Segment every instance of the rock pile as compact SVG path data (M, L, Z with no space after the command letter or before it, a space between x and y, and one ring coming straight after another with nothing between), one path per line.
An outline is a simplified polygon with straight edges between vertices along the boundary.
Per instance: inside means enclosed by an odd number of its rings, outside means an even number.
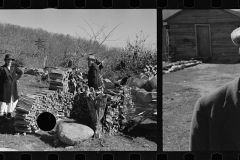
M71 71L71 69L52 69L49 73L50 83L49 90L61 90L65 92L67 92L69 89L68 83L69 75Z
M127 121L131 120L136 114L140 113L139 111L150 109L150 110L152 114L156 112L157 98L157 75L150 74L150 77L144 73L141 73L141 74L133 76L129 78L128 78L126 83L123 87L125 91L124 92L124 101L128 103L126 117ZM103 92L105 93L109 93L109 91L113 91L117 93L118 92L122 90L120 89L115 88L113 89L108 89ZM128 96L126 91L126 90L130 91ZM151 109L156 109L153 113Z
M165 74L179 70L183 70L182 69L198 65L198 64L202 64L202 62L200 61L195 60L191 60L189 61L181 61L174 63L168 64L167 66L163 67L163 74Z

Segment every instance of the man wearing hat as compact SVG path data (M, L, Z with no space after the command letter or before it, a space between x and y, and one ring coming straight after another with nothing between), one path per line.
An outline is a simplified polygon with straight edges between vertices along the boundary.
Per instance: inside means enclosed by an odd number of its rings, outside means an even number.
M189 146L190 151L240 151L240 77L238 77L232 81L227 83L208 94L202 97L196 102L192 117L190 132L190 141ZM240 46L240 28L232 32L231 37L234 43Z
M96 63L97 61L94 55L92 55L92 54L88 56L88 64L89 68L88 75L88 85L89 87L93 87L96 90L98 90L100 86L101 87L102 86L102 82L100 76L100 71L99 67Z
M9 54L7 54L4 59L5 63L4 65L0 67L0 116L2 116L2 118L8 118L8 119L12 118L12 113L14 110L18 101L19 96L18 95L17 87L17 83L19 79L22 75L23 73L19 68L12 64L15 59L14 59L13 55Z

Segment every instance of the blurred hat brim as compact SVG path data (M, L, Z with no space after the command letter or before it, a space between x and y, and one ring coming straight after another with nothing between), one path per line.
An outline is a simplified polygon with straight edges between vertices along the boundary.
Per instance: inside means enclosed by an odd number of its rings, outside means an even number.
M88 56L88 60L94 60L97 59L93 56Z

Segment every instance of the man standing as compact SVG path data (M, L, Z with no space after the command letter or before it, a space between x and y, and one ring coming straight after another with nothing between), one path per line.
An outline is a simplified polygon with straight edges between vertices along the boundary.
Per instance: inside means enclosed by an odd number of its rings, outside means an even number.
M23 73L19 68L12 64L14 60L13 56L11 54L7 54L5 57L5 63L4 65L0 67L0 116L2 116L9 119L12 118L12 113L14 110L18 101L19 96L18 95L17 87L17 83L19 79L22 75Z
M88 64L89 68L88 75L88 84L89 88L92 87L96 90L98 90L102 85L102 83L100 75L100 71L98 65L96 64L96 60L95 56L91 55L89 55L88 58Z
M228 83L217 89L211 93L199 99L196 104L194 110L192 120L190 135L190 151L240 151L240 76L234 80Z

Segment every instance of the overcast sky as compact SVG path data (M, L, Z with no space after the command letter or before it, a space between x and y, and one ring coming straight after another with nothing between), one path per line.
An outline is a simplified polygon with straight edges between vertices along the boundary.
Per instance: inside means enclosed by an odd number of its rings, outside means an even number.
M80 26L86 30L91 34L91 30L83 19L87 20L96 32L99 28L91 22L93 22L102 27L107 22L107 26L104 33L110 32L115 26L121 23L114 31L109 39L109 40L113 40L120 39L116 41L106 41L104 44L111 46L120 46L124 47L128 38L134 39L134 36L142 30L145 35L150 35L147 43L153 44L154 49L156 46L156 41L157 33L156 29L157 21L157 14L155 9L111 9L106 10L94 9L85 10L61 9L60 10L54 9L43 9L39 10L0 10L0 22L14 24L26 27L37 28L41 28L50 32L60 33L64 34L68 34L74 36L79 35L83 37L89 38L88 34L82 29L77 26Z

